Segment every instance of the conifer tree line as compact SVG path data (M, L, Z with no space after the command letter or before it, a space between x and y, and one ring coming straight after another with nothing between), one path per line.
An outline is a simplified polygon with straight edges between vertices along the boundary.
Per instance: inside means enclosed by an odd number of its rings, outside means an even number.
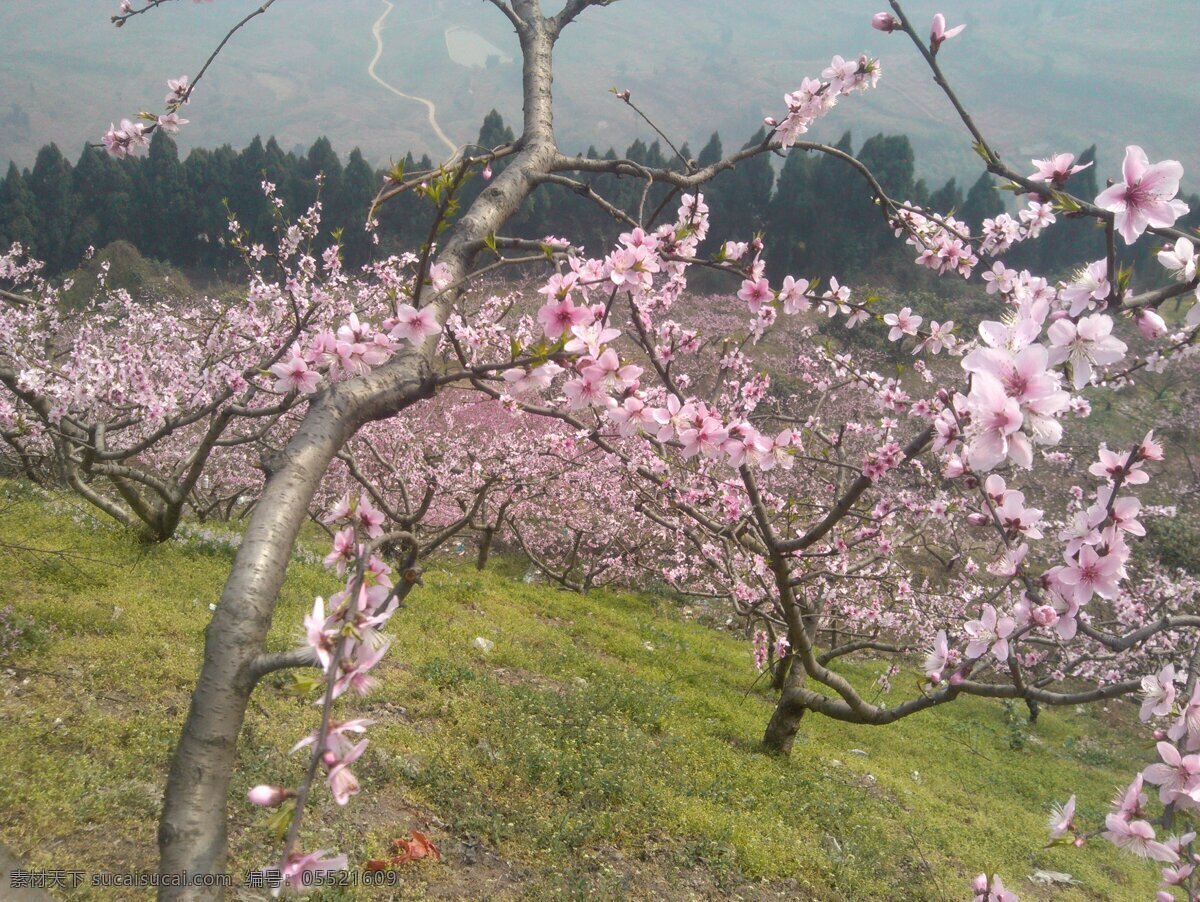
M212 149L195 148L182 160L171 136L156 131L146 156L115 160L95 146L86 146L73 166L54 143L42 147L32 168L21 170L12 162L0 184L0 247L19 242L54 275L77 267L88 246L99 249L119 239L131 242L146 256L180 267L227 272L239 262L225 241L230 211L256 241L268 241L275 218L260 186L264 180L275 184L285 218L301 214L317 197L317 175L322 174L323 238L340 230L346 264L357 267L382 253L414 248L427 239L433 210L417 196L403 194L379 210L379 247L363 227L371 202L387 173L373 168L356 147L344 163L327 138L321 136L304 155L283 151L275 138L256 138L240 152L227 145ZM712 253L728 238L764 231L770 236L769 275L836 272L853 274L907 271L909 249L894 240L859 176L834 157L792 150L777 171L763 154L719 175L705 190L715 226L702 251ZM855 149L848 131L835 146L856 156L875 173L888 195L940 211L951 211L974 228L1006 208L1006 196L986 172L968 187L953 178L935 189L916 177L916 158L907 136L877 134ZM513 235L530 238L566 234L599 252L621 229L597 216L591 200L568 188L552 185L534 195L508 228ZM1061 222L1035 247L1015 249L1008 262L1060 275L1102 254L1102 238L1090 222ZM644 195L642 181L605 174L590 178L593 190L631 214L651 213L667 198L667 186L655 185ZM659 142L634 141L621 158L650 167L684 168L683 157L703 166L721 159L724 148L716 132L693 159L689 146L665 153ZM494 109L484 120L476 145L487 150L513 141L513 132ZM1077 175L1071 190L1085 198L1100 191L1094 166ZM434 167L434 161L408 153L403 161L407 174ZM483 188L477 173L462 190L461 206L464 210ZM1200 197L1191 197L1188 225L1200 223ZM601 154L592 146L586 155L616 160L613 148ZM1095 146L1082 152L1080 162L1095 161ZM761 129L746 145L760 144L766 136ZM507 161L501 157L492 168L502 171Z

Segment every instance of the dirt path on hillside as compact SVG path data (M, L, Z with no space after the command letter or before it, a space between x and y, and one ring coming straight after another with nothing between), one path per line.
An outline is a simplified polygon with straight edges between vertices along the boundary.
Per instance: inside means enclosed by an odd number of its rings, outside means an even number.
M367 68L368 73L373 80L395 95L424 105L427 111L427 118L432 130L447 148L452 156L457 156L459 148L443 130L437 120L435 103L425 98L404 93L380 77L376 72L376 66L382 56L384 48L382 32L385 21L394 9L394 4L388 0L382 0L385 10L372 27L372 33L376 43L376 51Z

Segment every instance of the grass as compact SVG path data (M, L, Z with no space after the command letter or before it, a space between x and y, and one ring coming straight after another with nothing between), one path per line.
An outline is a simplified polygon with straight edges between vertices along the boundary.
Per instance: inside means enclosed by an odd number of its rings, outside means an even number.
M365 792L341 810L320 789L305 830L305 847L336 847L358 865L413 828L425 831L447 852L444 861L404 867L396 898L637 898L962 899L975 872L998 871L1023 899L1149 899L1158 872L1096 840L1081 850L1044 848L1048 807L1077 792L1083 823L1099 823L1111 795L1151 751L1118 705L1106 714L1050 709L1028 729L1004 706L971 699L879 729L808 718L789 760L766 757L756 748L773 700L754 679L747 642L679 618L668 600L605 590L585 598L521 581L511 562L481 575L458 560L433 562L421 588L388 627L395 640L376 692L342 710L377 720L358 772ZM55 513L6 482L0 485L0 536L11 545L69 550L74 556L49 557L11 549L0 558L0 610L10 603L26 629L7 674L0 668L0 838L29 866L118 871L155 866L155 829L165 772L201 657L203 633L232 556L218 546L177 543L148 548L65 507ZM265 816L241 801L254 783L295 783L303 764L285 750L316 724L313 705L282 692L282 678L259 689L247 718L229 807L233 873L266 864L273 850ZM270 642L282 650L297 641L301 613L335 586L319 567L296 563L289 572ZM1036 868L1072 873L1079 885L1050 891L1025 879ZM318 893L321 899L387 898L387 893L346 890ZM879 672L868 660L853 675L864 686ZM85 888L71 898L132 898ZM476 635L496 643L486 655L470 645Z

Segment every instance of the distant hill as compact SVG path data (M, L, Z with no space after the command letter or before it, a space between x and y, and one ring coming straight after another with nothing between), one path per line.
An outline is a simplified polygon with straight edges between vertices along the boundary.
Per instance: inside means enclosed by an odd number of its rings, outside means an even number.
M805 74L818 75L833 53L872 52L883 59L884 81L873 95L849 100L812 134L833 141L849 126L859 140L879 131L910 134L925 178L938 181L975 172L974 159L949 107L901 36L873 32L868 25L878 0L739 0L623 0L606 9L588 11L560 42L556 78L560 136L567 148L622 146L652 133L607 92L613 85L628 89L669 134L698 144L715 128L729 139L751 133ZM1198 59L1192 36L1200 31L1200 2L1165 0L1139 6L1135 16L1120 0L1007 0L1003 4L919 0L908 5L914 19L926 23L936 8L969 28L946 47L941 60L969 106L1005 155L1013 159L1099 143L1101 172L1116 174L1124 144L1142 142L1152 157L1178 157L1189 171L1184 186L1195 191L1200 148L1195 139L1200 97L1193 89ZM327 134L338 147L360 146L375 165L411 150L442 153L419 104L393 96L366 75L375 46L370 28L385 8L383 0L286 0L236 36L186 114L193 122L182 145L246 144L255 133L276 134L285 148ZM53 139L71 155L122 115L160 108L167 78L194 73L245 3L171 4L115 30L106 20L116 1L82 4L74 0L10 0L0 6L0 158L29 166L38 147ZM509 122L520 121L519 72L512 29L499 13L477 0L395 0L377 72L403 91L434 101L440 124L455 141L470 140L487 110L497 106Z

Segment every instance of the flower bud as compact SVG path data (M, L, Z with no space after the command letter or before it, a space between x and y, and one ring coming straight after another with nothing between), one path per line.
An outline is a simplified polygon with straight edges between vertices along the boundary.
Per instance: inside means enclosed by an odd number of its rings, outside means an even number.
M894 16L887 12L880 12L873 15L871 23L873 28L886 33L890 33L900 27L901 23Z
M972 885L973 891L979 894L987 893L989 889L989 881L986 873L982 873L974 878Z
M281 787L265 785L257 785L247 793L248 800L253 804L260 807L277 807L286 799L295 795L292 791Z
M1165 741L1167 738L1167 732L1162 729L1155 729L1153 732L1153 737L1157 743L1158 742Z
M1031 619L1038 625L1042 627L1049 627L1054 626L1060 617L1051 605L1042 605L1031 611Z
M1168 331L1167 325L1161 316L1155 311L1146 309L1141 311L1136 318L1136 323L1139 330L1146 339L1152 340L1162 336Z
M988 517L982 513L976 512L968 515L967 520L970 525L978 527L985 526L988 522Z

